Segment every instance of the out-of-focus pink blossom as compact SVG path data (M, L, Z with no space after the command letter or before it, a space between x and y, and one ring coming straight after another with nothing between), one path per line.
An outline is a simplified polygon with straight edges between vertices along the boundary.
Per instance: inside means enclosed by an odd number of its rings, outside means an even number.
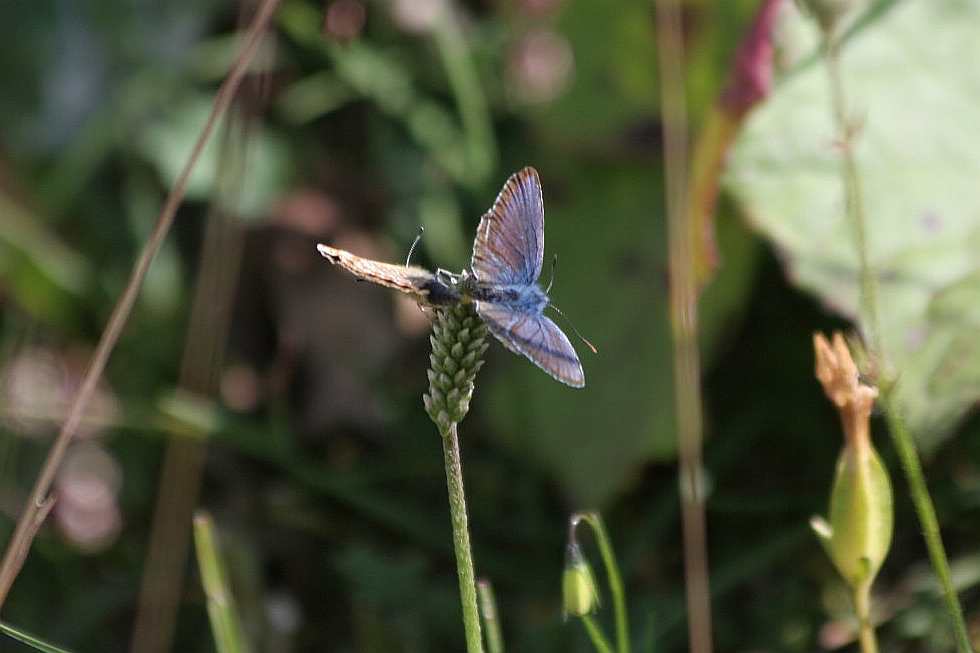
M220 384L220 393L223 401L231 409L242 412L248 412L256 409L263 397L262 383L258 372L253 366L245 364L237 364L229 366L222 372Z
M407 32L422 33L431 29L448 9L446 0L391 0L392 14L397 24Z
M535 16L547 16L556 13L562 4L564 0L518 0L517 5L526 13Z
M80 384L85 366L44 347L36 347L17 353L0 371L0 418L13 432L35 437L51 435L57 431ZM115 420L117 411L115 399L104 387L98 387L90 400L76 433L76 438L94 437Z
M91 552L101 551L112 545L121 530L122 519L117 500L117 494L121 485L122 473L117 461L106 451L94 442L75 444L69 451L55 481L56 502L54 508L55 522L63 535L79 548Z
M0 411L7 426L16 432L32 436L39 436L54 433L68 401L65 366L51 351L37 348L19 353L7 363L0 374Z
M574 71L574 56L568 40L562 35L550 28L538 28L527 33L517 42L510 56L508 67L508 81L516 97L527 102L541 103L552 101L564 93L570 85Z
M278 226L282 226L294 231L316 237L320 237L334 230L342 219L342 210L336 201L328 195L312 190L298 190L284 196L270 209L270 222Z
M736 52L729 80L722 92L720 102L723 108L737 114L742 114L767 96L772 85L773 69L773 29L778 12L784 0L765 0Z
M325 21L325 31L330 38L345 43L354 39L362 33L366 20L366 11L363 3L357 0L336 0L328 5L326 10Z

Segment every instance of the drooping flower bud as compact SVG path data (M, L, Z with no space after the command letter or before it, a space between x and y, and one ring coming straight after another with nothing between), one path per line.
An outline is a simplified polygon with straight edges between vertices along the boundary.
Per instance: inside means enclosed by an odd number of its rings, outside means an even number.
M573 540L568 545L565 565L562 578L563 612L565 619L569 616L582 617L595 611L599 605L599 594L593 573L577 542Z

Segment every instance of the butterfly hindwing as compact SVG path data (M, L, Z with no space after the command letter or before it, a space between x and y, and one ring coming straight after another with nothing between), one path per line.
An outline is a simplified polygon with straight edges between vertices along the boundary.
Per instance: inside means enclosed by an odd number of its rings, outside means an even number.
M543 202L539 177L534 168L526 167L509 178L490 209L481 219L474 242L471 265L473 273L480 282L496 284L530 284L536 282L541 272L544 247L543 224Z
M519 311L503 305L477 301L476 310L494 336L511 351L525 356L556 379L573 387L583 387L585 383L583 370L578 356L567 337L551 319L539 313Z

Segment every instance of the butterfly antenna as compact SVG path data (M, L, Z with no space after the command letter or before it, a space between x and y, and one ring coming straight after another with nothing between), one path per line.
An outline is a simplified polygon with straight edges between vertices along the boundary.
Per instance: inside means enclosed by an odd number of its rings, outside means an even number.
M548 294L550 292L552 285L554 281L554 276L558 258L558 254L555 254L552 261L550 278L546 289L545 290L545 294Z
M418 233L415 238L409 250L406 260L406 267L410 266L410 261L413 254L416 248L420 242L422 238L424 231L424 227L420 225Z
M550 304L550 307L555 310L557 314L561 316L566 322L578 338L591 350L593 354L598 354L597 348L592 343L585 339L568 317L558 308L554 304Z
M553 304L549 304L556 312L559 315L563 318L575 334L594 354L598 354L598 349L586 339L582 335L571 321L558 307ZM554 279L554 274L558 259L558 255L556 253L553 257L551 269L551 277L545 291L545 295L550 292Z

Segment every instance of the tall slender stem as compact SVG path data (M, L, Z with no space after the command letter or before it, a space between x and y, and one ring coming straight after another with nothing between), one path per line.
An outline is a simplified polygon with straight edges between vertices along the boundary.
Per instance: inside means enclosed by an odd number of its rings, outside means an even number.
M488 345L486 341L487 327L476 313L471 303L460 303L437 311L430 340L431 346L428 391L422 396L426 411L437 426L442 439L454 543L460 587L461 602L468 653L483 653L481 625L467 519L458 436L458 424L468 411L476 374L483 363L482 357Z
M454 542L466 640L468 653L482 653L483 649L480 617L477 599L476 584L467 521L467 516L457 426L454 422L450 428L448 434L442 438Z
M823 34L829 74L834 115L841 137L846 209L853 225L860 269L861 301L872 357L881 373L878 383L881 403L884 409L890 433L906 477L921 526L932 566L938 578L944 601L951 619L958 653L969 653L973 650L963 612L955 591L934 507L928 490L916 447L894 398L895 381L889 367L878 307L877 290L870 258L869 242L861 192L861 182L854 152L854 138L856 131L852 120L848 115L840 64L840 39L832 27Z
M881 400L891 435L907 480L923 533L932 566L937 576L944 602L951 619L957 653L971 653L973 649L968 630L952 579L948 561L942 540L937 517L927 486L917 451L901 414L895 403L890 385L887 390L882 386Z
M216 101L179 177L167 198L148 241L141 252L122 293L111 314L60 431L40 471L0 565L0 606L2 606L17 575L22 567L37 529L51 505L50 489L56 473L84 414L85 409L92 397L112 351L120 336L138 296L153 259L163 243L185 194L190 175L218 120L230 103L247 69L248 62L258 45L280 0L266 0L257 13L235 64L219 91Z
M845 196L845 213L851 220L859 263L860 297L861 308L864 314L863 322L868 332L868 339L880 363L885 363L884 352L874 274L870 259L869 241L862 200L860 174L854 153L854 139L857 129L848 113L840 67L840 57L839 38L832 33L827 33L825 43L834 117L840 132Z
M698 348L697 283L691 224L686 211L688 194L687 174L688 162L687 122L683 65L682 28L679 0L655 0L661 91L661 110L663 123L671 303L671 314L678 443L678 461L684 548L685 582L690 652L695 653L711 653L712 647L709 576L707 559L704 496L702 401L700 383L700 362Z

